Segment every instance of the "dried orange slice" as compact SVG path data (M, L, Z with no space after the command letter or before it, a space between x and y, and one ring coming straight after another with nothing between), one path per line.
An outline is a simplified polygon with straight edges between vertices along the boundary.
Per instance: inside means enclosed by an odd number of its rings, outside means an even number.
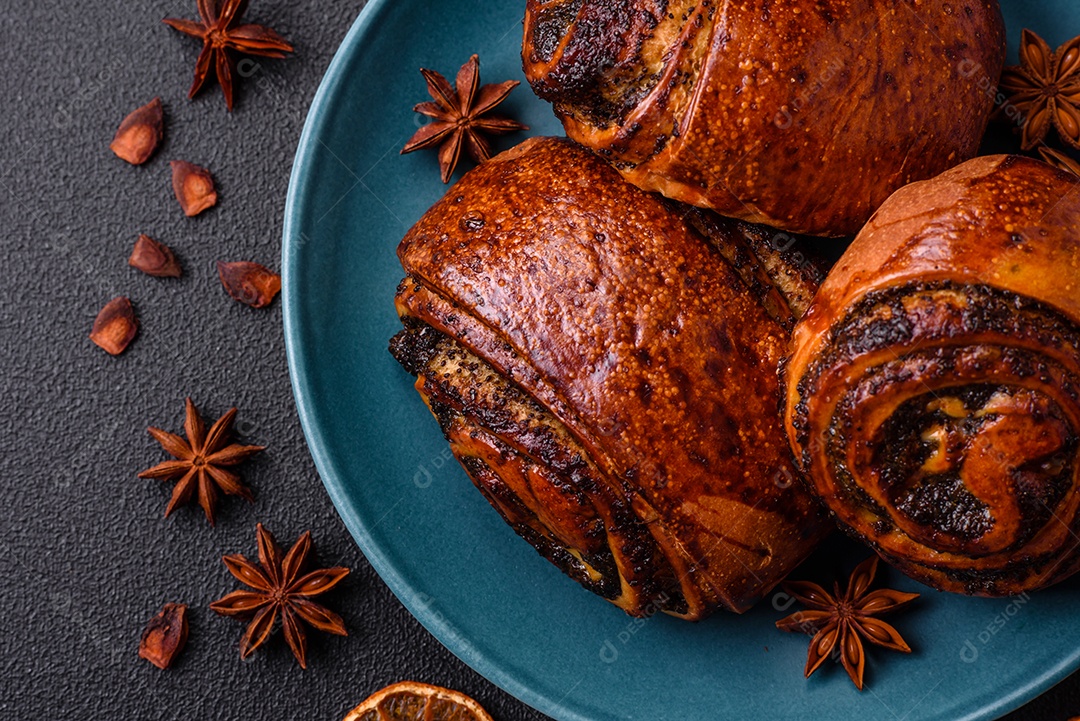
M386 687L370 696L358 706L347 714L343 721L492 721L491 716L473 699L457 691L413 681L403 681Z

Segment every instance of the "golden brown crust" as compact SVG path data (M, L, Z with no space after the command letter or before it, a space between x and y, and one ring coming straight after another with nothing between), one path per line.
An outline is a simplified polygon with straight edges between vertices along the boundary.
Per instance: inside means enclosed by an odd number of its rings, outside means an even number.
M984 595L1008 595L1049 585L1075 572L1080 564L1076 540L1080 527L1080 468L1076 456L1080 439L1080 186L1068 175L1030 158L996 156L974 159L934 179L906 187L889 198L834 268L794 334L793 353L786 367L786 426L792 445L820 495L841 522L904 571L941 589Z
M648 526L674 577L682 580L687 618L699 618L719 605L743 611L791 570L827 531L810 496L790 482L796 474L777 415L779 399L776 369L789 337L719 253L670 203L625 184L609 166L567 140L531 139L470 172L405 236L398 253L407 274L396 299L399 314L454 339L547 410L573 436L610 491L631 504L637 517Z
M562 423L483 360L468 351L458 342L428 326L416 326L414 320L405 319L410 327L392 339L392 352L417 378L416 388L440 423L454 453L478 488L516 532L575 581L635 616L661 609L680 616L688 611L686 595L646 523L638 518L620 486L609 482Z
M641 187L727 215L792 231L821 235L856 234L880 202L906 183L928 178L974 155L993 108L992 91L1005 60L1004 26L997 0L978 0L962 5L942 0L918 2L828 0L683 2L676 0L528 0L523 55L526 76L537 94L552 102L569 135L615 163L627 179Z

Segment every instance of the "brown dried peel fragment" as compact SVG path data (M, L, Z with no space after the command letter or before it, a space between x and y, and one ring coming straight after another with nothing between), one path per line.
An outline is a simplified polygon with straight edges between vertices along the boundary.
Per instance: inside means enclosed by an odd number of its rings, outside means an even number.
M141 165L151 157L161 142L163 134L163 113L160 98L156 98L128 114L121 123L110 145L110 149L120 158L134 165Z
M232 262L217 261L217 266L221 283L228 294L235 300L255 308L267 307L281 289L281 277L260 264L246 261Z
M172 170L172 183L174 192L186 216L192 217L215 205L218 199L213 179L207 169L185 161L175 160L170 162Z
M131 303L128 298L122 296L113 299L102 308L95 319L89 338L97 345L111 355L118 355L124 351L136 336L138 329L138 322Z
M143 633L139 646L138 655L160 669L167 669L184 648L188 634L188 624L186 616L187 606L183 604L167 603L158 614L149 621Z
M128 265L154 277L180 277L182 272L179 264L174 254L170 248L144 234L139 234L128 261Z

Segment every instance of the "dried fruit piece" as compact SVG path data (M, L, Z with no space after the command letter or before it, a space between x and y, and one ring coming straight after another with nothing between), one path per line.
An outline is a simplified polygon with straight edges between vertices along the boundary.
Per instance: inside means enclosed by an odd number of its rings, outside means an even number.
M121 296L113 299L102 308L95 319L89 339L111 355L118 355L124 351L136 336L138 328L138 323L130 299Z
M181 277L181 269L179 264L170 248L144 234L139 234L128 261L129 265L149 275L157 277Z
M346 715L343 721L379 721L390 718L400 721L491 721L491 716L473 699L457 691L418 682L404 681L389 686L375 693Z
M172 170L172 183L175 194L186 216L192 217L215 205L217 201L217 195L213 179L207 169L185 161L175 160L170 163Z
M188 624L186 614L187 606L183 604L167 603L158 614L149 621L142 635L138 655L162 670L168 668L182 650L186 642L188 634Z
M134 165L139 165L147 161L154 153L161 141L163 133L163 113L160 98L156 98L128 114L121 123L110 145L110 149L120 158Z
M228 294L235 300L255 308L261 308L269 305L281 288L280 276L259 264L245 261L233 262L218 261L217 266L221 282Z

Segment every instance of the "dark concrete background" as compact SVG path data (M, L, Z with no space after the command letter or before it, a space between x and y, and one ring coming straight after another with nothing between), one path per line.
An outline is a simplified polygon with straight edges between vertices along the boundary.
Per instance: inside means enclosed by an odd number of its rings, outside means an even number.
M259 312L226 297L212 268L215 260L255 260L278 270L283 207L291 162L309 103L336 48L363 5L362 0L260 0L246 19L275 27L297 46L294 58L261 62L238 82L236 111L228 114L216 84L191 101L185 98L199 44L160 24L161 17L195 17L194 0L4 3L0 3L0 129L0 236L5 264L0 281L0 337L2 341L0 475L5 495L0 505L0 719L337 719L369 693L395 680L414 679L455 687L475 696L500 721L544 718L484 681L445 650L414 621L371 570L334 512L307 452L289 388L279 302ZM226 552L255 554L255 522L262 521L287 545L310 527L324 565L347 564L354 573L326 602L345 616L350 638L312 637L307 672L296 665L279 635L246 663L237 658L243 624L211 614L206 604L237 587L218 559ZM241 469L256 501L224 500L214 529L193 506L162 520L172 484L136 479L137 472L167 457L144 431L149 424L180 431L186 394L194 398L209 422L235 404L243 439L270 448ZM114 158L107 145L124 114L159 94L166 108L166 141L154 159L138 169ZM174 668L163 673L136 657L143 624L168 600L191 605L191 640ZM131 296L143 327L125 355L111 358L85 338L98 309L115 295ZM220 205L195 219L184 218L171 194L168 160L179 158L210 167L219 185ZM126 267L127 254L141 231L174 247L185 269L182 279L154 279ZM1080 711L1080 678L1075 677L1012 717L1011 721L1062 719Z

